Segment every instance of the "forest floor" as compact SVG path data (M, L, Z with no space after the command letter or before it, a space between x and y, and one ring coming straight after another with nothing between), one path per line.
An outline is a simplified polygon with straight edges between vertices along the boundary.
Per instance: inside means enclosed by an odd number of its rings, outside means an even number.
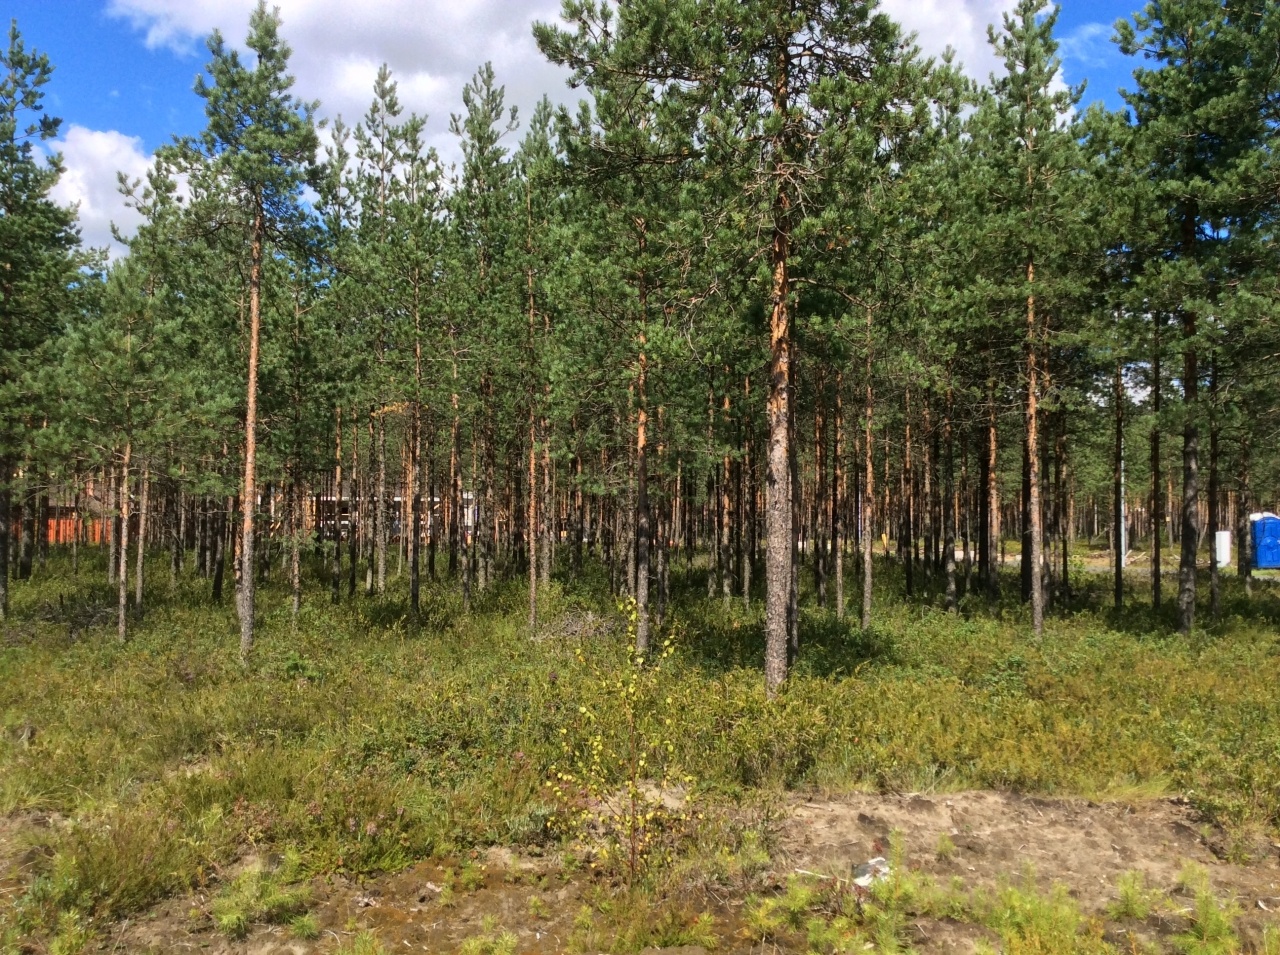
M94 947L99 951L141 953L203 952L211 955L320 955L375 939L382 951L555 953L614 950L621 934L644 951L805 952L830 938L833 898L850 887L856 867L878 857L892 858L862 903L897 909L891 930L903 948L929 954L1036 944L1049 951L1064 931L1122 951L1188 950L1204 905L1231 916L1232 934L1220 950L1275 951L1280 928L1280 845L1261 846L1252 863L1227 862L1221 833L1177 800L1101 803L988 792L960 792L928 795L850 794L834 798L791 796L766 823L768 851L739 879L710 878L706 869L685 870L681 903L656 907L650 895L617 898L583 870L566 867L562 855L491 848L460 860L427 860L378 878L315 877L304 883L315 939L300 939L285 925L256 925L241 939L228 939L215 925L216 887L188 892L111 926ZM759 899L769 895L799 897L804 917L770 926ZM842 950L851 950L861 928L868 944L885 939L866 930L865 921L844 927ZM280 861L254 854L235 863L237 873L268 870ZM0 859L13 858L14 825L0 832Z
M113 593L88 561L78 576L52 561L42 578L14 588L14 614L0 641L0 953L169 952L513 955L518 952L863 952L1155 953L1280 955L1280 589L1262 582L1249 597L1228 580L1221 619L1183 638L1169 615L1144 605L1137 578L1124 614L1108 611L1109 580L1081 573L1070 605L1055 607L1042 640L1030 640L1012 577L995 605L972 593L952 616L928 590L905 599L899 567L878 563L874 627L864 632L804 594L800 654L784 694L771 704L762 694L760 604L708 599L697 569L682 571L657 658L638 668L628 656L629 624L600 574L553 587L532 640L519 585L496 586L465 613L454 586L430 583L416 621L399 593L331 602L317 581L295 621L278 582L263 587L259 641L247 666L237 658L234 613L195 576L160 581L125 645L114 640Z

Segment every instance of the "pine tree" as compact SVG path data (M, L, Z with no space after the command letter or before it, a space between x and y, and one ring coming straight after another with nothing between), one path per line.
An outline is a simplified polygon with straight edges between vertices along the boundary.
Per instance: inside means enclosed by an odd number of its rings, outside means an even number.
M1048 313L1063 306L1053 297L1068 274L1067 257L1079 207L1073 192L1073 174L1082 163L1070 117L1082 90L1053 90L1059 68L1053 31L1058 8L1044 15L1045 0L1021 0L1012 14L1005 14L1003 31L990 30L990 40L1005 64L1005 75L993 78L991 95L981 104L970 125L975 150L980 154L980 177L975 185L989 196L989 210L982 227L987 234L994 308L1006 314L1019 313L1023 323L1024 477L1024 575L1031 605L1033 633L1042 634L1045 611L1041 458L1041 407L1046 376Z
M262 330L264 263L270 247L290 243L307 215L301 202L302 189L313 177L317 146L313 103L301 102L290 91L294 81L287 71L290 49L279 36L280 17L260 0L250 19L246 44L254 55L252 66L215 31L209 40L208 80L198 76L195 91L205 102L207 129L198 137L177 142L173 160L191 176L195 216L207 216L202 225L214 231L230 226L243 231L247 246L247 365L243 455L241 544L236 571L241 655L247 658L254 641L256 512L259 504L258 470L259 378ZM231 223L220 220L223 214L232 216Z
M603 90L620 77L630 85L639 80L653 88L659 105L658 123L685 130L684 142L698 143L705 160L716 168L724 188L720 199L734 210L744 243L759 240L760 293L769 313L769 361L766 508L766 687L773 696L785 679L795 631L793 485L793 320L797 300L795 239L804 217L818 211L801 203L802 196L821 194L821 183L843 172L841 147L847 137L885 126L887 115L915 92L906 80L911 50L902 41L896 26L865 0L812 0L732 2L728 0L633 0L617 4L616 24L611 7L586 0L564 0L562 17L573 29L537 24L534 32L544 55L573 69L575 81ZM642 157L648 163L670 162L671 157ZM825 134L828 148L814 148Z
M1240 277L1231 260L1260 233L1269 236L1275 198L1263 199L1273 160L1277 52L1275 42L1280 12L1268 0L1183 0L1177 3L1150 3L1131 20L1116 24L1121 50L1157 62L1158 69L1138 68L1134 75L1136 88L1124 94L1136 125L1131 161L1154 183L1153 203L1163 214L1153 234L1134 237L1134 243L1151 251L1142 284L1147 306L1159 323L1163 314L1176 318L1182 360L1182 491L1180 525L1181 547L1178 602L1180 629L1189 634L1195 621L1197 555L1200 539L1202 380L1205 376L1203 358L1218 315L1230 309L1229 299Z
M41 157L38 144L55 138L61 121L42 112L43 90L54 70L46 55L25 48L15 20L10 25L7 48L0 52L0 622L8 613L10 531L15 472L24 450L34 384L32 377L42 348L55 336L66 313L68 296L83 280L76 270L85 261L76 255L79 243L74 212L48 199L63 170L60 156Z

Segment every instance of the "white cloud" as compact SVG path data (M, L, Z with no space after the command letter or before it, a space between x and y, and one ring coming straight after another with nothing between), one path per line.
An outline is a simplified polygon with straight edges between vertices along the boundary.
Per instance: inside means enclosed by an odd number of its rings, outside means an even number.
M1106 63L1109 55L1115 51L1110 39L1114 30L1111 25L1098 22L1094 22L1081 25L1060 39L1060 53L1064 60L1073 60L1086 67L1097 67Z
M322 116L341 115L349 126L358 122L370 105L374 78L380 64L387 62L398 84L403 108L428 117L426 140L447 159L457 159L456 139L448 132L449 114L461 111L461 88L485 61L493 62L498 81L507 87L507 103L518 107L523 120L544 93L561 102L574 102L579 96L564 85L565 73L542 58L531 36L532 21L555 19L561 6L557 0L274 0L283 20L282 35L295 52L289 64L297 80L295 91L303 99L320 99ZM128 20L145 34L147 45L205 58L201 39L218 28L230 44L242 45L254 0L109 0L108 13Z
M111 237L111 227L114 222L126 235L133 232L141 220L136 211L126 207L118 191L117 173L122 172L132 180L145 177L152 159L143 152L141 139L117 132L92 130L78 125L70 125L64 138L52 143L53 149L62 153L65 171L50 195L53 200L64 205L77 204L82 237L85 244L94 247L107 247L114 258L124 251Z
M349 126L360 120L371 101L374 75L381 62L390 64L405 108L429 117L426 139L447 160L457 159L457 143L448 130L449 114L461 111L461 88L483 62L492 61L499 81L508 88L508 103L517 105L524 119L544 92L556 102L575 103L580 94L565 87L565 72L544 60L530 35L533 20L557 20L560 0L273 0L283 19L282 33L295 52L290 64L297 78L296 92L303 98L321 100L323 116L342 115ZM916 34L925 54L937 55L950 45L970 75L984 81L997 65L986 40L986 28L1014 6L1014 0L885 0L883 9ZM200 40L216 28L232 43L242 43L254 0L108 0L108 13L130 21L152 47L167 47L182 54L204 57Z
M1002 15L1013 10L1017 0L884 0L880 8L909 31L917 34L917 43L926 55L938 56L949 46L955 50L958 61L968 75L985 83L991 73L1003 70L987 39L987 27L993 23L998 29L1002 22Z
M320 99L322 116L342 115L349 126L358 122L368 108L377 67L385 61L392 68L404 109L429 117L425 139L448 161L458 160L457 140L448 130L450 113L461 112L461 89L483 62L493 62L498 81L506 86L508 104L518 106L523 119L545 93L555 102L572 103L582 94L565 86L565 72L542 58L530 34L533 20L557 20L560 0L270 0L281 11L283 36L294 51L290 66L297 79L295 90L303 99ZM62 188L67 197L79 199L86 240L97 245L109 242L109 220L131 229L137 217L122 206L115 192L115 169L122 168L131 175L142 175L148 163L137 142L117 133L94 133L73 127L64 148L69 169ZM987 41L987 26L1013 7L1016 0L884 0L882 9L916 35L924 54L938 56L950 45L968 74L982 81L999 66ZM242 45L254 0L108 0L107 13L131 22L152 49L163 47L203 63L203 38L217 28L231 44Z

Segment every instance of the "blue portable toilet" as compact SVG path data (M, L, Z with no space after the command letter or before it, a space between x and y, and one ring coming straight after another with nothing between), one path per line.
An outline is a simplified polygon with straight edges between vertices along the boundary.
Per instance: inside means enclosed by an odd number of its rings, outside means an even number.
M1254 563L1255 569L1280 569L1280 517L1270 512L1253 516L1251 520Z

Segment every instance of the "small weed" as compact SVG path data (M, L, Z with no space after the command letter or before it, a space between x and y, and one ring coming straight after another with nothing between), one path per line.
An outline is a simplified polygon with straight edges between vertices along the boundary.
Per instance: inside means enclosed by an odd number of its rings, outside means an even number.
M319 937L320 931L318 922L313 915L307 913L294 917L289 924L290 934L300 940L313 940Z
M1007 886L998 892L991 907L985 913L984 922L1000 934L1005 955L1038 955L1042 953L1078 953L1082 955L1102 955L1113 951L1102 939L1096 925L1086 922L1064 886L1057 883L1047 896L1037 892L1029 880L1024 888Z
M953 859L958 851L956 845L949 834L944 833L939 836L935 850L935 854L938 861L947 862Z
M745 924L752 936L761 941L777 940L785 931L799 931L804 927L811 910L820 896L820 891L812 882L799 876L792 876L788 881L785 891L781 896L765 898L748 898L744 911Z
M477 891L485 886L486 874L483 866L468 860L461 865L457 875L457 884L464 892L469 893Z
M48 951L49 955L80 955L84 950L92 938L92 930L76 910L69 910L59 914L55 936L50 944Z
M281 667L281 671L285 678L312 682L319 681L322 676L321 671L314 662L307 657L300 654L295 650L290 650Z
M1173 942L1176 948L1185 955L1231 955L1239 950L1239 940L1235 930L1235 920L1241 913L1239 905L1232 898L1220 902L1208 885L1206 879L1204 885L1197 889L1191 914L1189 931L1175 936Z
M1261 944L1259 950L1259 955L1280 955L1280 927L1269 925L1263 931Z
M1150 915L1160 897L1160 893L1147 888L1144 873L1134 870L1121 875L1117 884L1117 897L1106 909L1107 915L1113 919L1123 919L1144 920Z
M333 955L389 955L388 949L381 943L372 931L361 931L351 940L340 945Z
M517 935L508 931L498 931L496 921L490 916L486 916L483 921L481 934L464 940L459 949L459 955L513 955L518 941Z
M309 891L304 887L285 887L278 876L253 868L241 874L222 890L212 905L211 912L215 925L219 931L231 938L240 939L246 935L251 924L259 922L279 924L301 914L309 898Z
M1184 894L1195 896L1210 890L1209 872L1202 866L1193 862L1186 861L1180 871L1176 881L1176 887L1178 891Z
M695 946L711 951L718 947L720 941L714 918L710 913L697 913L665 901L657 901L644 890L632 889L615 895L599 892L591 905L583 907L575 918L569 945L571 951L583 953L605 951L621 953L636 953L646 949L659 949Z

